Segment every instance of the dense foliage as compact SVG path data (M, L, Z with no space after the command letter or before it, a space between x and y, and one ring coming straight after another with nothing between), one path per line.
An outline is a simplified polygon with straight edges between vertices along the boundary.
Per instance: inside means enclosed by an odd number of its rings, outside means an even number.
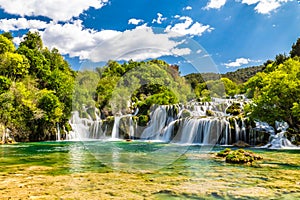
M138 115L139 119L147 120L148 118L150 107L155 104L162 105L169 104L173 104L181 102L185 102L193 98L193 95L189 86L182 77L179 76L178 68L175 66L171 66L165 62L160 60L152 60L145 62L137 62L131 61L121 64L114 61L109 61L106 67L96 69L99 73L100 79L97 87L95 100L98 108L100 108L103 117L115 114L127 114L132 112L137 109L139 110Z
M13 37L8 33L3 33L0 37L0 124L4 131L10 131L12 136L18 141L34 141L54 139L57 126L63 127L66 126L71 113L72 99L74 85L75 72L71 70L69 65L59 53L57 49L50 50L44 47L40 35L37 33L28 32L18 48L16 49L12 41Z
M240 92L244 92L248 98L252 98L253 102L248 110L249 112L249 116L255 119L267 122L274 126L276 121L284 121L288 123L290 128L289 131L293 133L300 133L300 108L299 104L300 94L300 61L299 57L300 55L299 51L300 47L300 37L295 44L294 43L290 52L290 56L283 54L279 54L276 56L274 61L266 61L264 70L258 73L247 81L243 86Z
M247 89L248 96L253 97L253 102L251 116L254 118L273 124L277 121L286 121L289 125L292 128L299 133L300 127L300 109L299 105L300 93L300 62L298 57L290 58L282 63L278 65L274 62L274 63L268 65L264 72L258 74L250 79L245 85Z
M263 71L263 70L265 67L265 65L261 65L263 66L256 66L250 67L239 69L233 72L228 72L224 74L222 74L222 77L225 77L239 84L246 82L257 73Z
M242 83L246 82L252 77L263 70L267 66L263 65L262 66L258 66L240 69L236 71L232 72L228 72L224 74L208 73L194 73L186 75L185 78L194 90L196 96L204 101L209 101L212 99L209 97L231 97L241 92Z

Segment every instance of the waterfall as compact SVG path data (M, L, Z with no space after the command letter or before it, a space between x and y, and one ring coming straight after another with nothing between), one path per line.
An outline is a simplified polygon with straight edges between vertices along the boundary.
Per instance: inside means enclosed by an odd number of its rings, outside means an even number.
M242 110L244 104L241 100L237 101L233 99L223 99L213 98L211 102L200 102L192 101L185 105L181 104L171 105L155 105L151 108L150 119L146 127L139 127L137 123L137 116L140 110L136 109L134 114L129 114L116 116L105 119L101 119L99 110L95 109L93 114L90 110L94 110L90 108L88 113L86 108L81 118L78 111L74 111L70 120L70 124L73 129L66 136L66 140L110 139L108 140L125 139L130 139L153 140L182 144L221 145L231 145L239 141L242 141L252 145L262 144L267 142L270 134L270 141L267 147L275 148L290 147L294 147L291 143L285 136L285 132L287 128L284 123L277 123L277 130L281 130L275 135L275 129L267 123L261 122L257 122L253 129L246 118L242 118L238 115L234 114L226 113L227 109L232 109ZM57 125L57 141L61 137L59 127ZM230 106L233 106L240 106L237 108Z
M115 119L112 132L112 139L118 139L119 137L119 125L121 117L117 116L115 116Z
M167 121L167 106L160 106L154 110L151 114L151 121L150 121L148 126L146 127L141 136L141 139L151 139L158 140L161 138L159 137Z
M264 146L265 147L272 149L289 148L296 148L296 146L291 143L286 137L285 134L289 126L286 122L280 122L276 121L275 124L276 130L279 131L277 134L273 133L270 137L270 143Z
M95 120L93 120L91 116L87 115L85 118L81 118L79 113L78 111L74 111L70 120L69 123L71 125L72 131L69 132L66 136L66 140L83 140L96 139L100 139L104 137L106 132L102 131L102 119L101 121L99 115L96 110L94 114L95 118Z
M57 128L56 141L60 141L61 140L61 136L59 124L57 122Z

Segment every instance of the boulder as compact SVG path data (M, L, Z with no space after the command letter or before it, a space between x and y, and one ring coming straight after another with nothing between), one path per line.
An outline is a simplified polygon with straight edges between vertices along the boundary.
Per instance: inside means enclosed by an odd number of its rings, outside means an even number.
M249 147L251 146L247 143L239 140L239 141L233 144L233 146L242 148Z

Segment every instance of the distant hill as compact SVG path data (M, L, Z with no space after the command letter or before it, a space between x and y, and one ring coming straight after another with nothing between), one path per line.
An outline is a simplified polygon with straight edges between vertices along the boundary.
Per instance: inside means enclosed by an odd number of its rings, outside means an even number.
M222 77L224 77L228 78L237 83L243 83L245 82L252 77L257 73L263 71L263 69L266 67L263 65L259 66L257 66L245 68L239 69L237 71L231 72L227 72L226 74L222 74Z
M233 81L239 84L239 83L243 83L245 82L252 77L257 73L263 71L263 69L266 67L263 65L261 66L256 66L245 68L239 69L233 72L227 72L226 74L208 73L194 73L184 76L189 83L190 83L193 88L199 83L201 83L210 80L216 80L221 78L224 77L228 78Z

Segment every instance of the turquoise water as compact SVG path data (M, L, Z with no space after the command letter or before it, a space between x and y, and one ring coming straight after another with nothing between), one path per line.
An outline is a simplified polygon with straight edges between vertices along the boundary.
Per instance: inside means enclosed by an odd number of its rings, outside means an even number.
M264 157L263 161L258 162L250 166L229 164L220 159L214 158L214 153L226 147L196 146L188 146L149 142L134 142L119 141L115 142L95 141L88 142L56 142L22 143L11 145L0 145L0 172L1 178L0 191L9 197L10 191L19 190L18 186L6 184L9 182L24 182L24 185L41 188L45 191L49 189L44 199L62 198L71 195L70 199L78 198L83 200L82 196L96 193L106 199L123 199L126 189L126 198L131 199L252 199L295 199L300 198L300 150L274 150L250 149ZM73 182L78 175L82 180L77 186L76 193L58 188L53 194L49 188L57 188L57 184L64 186L66 180ZM41 185L39 180L34 180L34 177L39 177L46 181L45 186ZM100 190L96 189L96 185L101 185ZM91 187L86 187L92 183L96 183ZM20 189L28 196L24 188ZM38 193L36 196L42 195Z

